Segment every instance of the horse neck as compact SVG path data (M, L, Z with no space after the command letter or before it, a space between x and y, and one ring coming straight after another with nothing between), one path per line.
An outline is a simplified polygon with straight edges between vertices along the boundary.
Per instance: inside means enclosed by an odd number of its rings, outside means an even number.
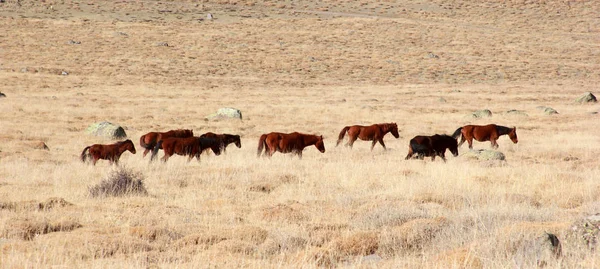
M319 137L314 135L302 135L303 140L304 144L304 146L308 146L313 145L317 143L319 139Z
M379 127L381 131L382 131L384 135L391 131L391 129L389 124L380 124Z
M509 134L512 129L504 126L498 126L497 124L496 129L497 131L499 136L502 135L504 135Z
M123 152L127 150L128 148L128 143L126 142L122 142L118 145L119 151L119 152Z

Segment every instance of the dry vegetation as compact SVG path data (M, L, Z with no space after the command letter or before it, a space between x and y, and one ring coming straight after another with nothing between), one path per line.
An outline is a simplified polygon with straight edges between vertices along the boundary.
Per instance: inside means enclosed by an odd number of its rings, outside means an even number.
M600 93L600 1L438 1L261 1L211 0L135 1L6 0L0 6L0 91L7 97L0 97L0 268L179 267L343 267L420 268L598 267L598 252L585 247L578 236L569 236L570 225L600 210L600 143L597 104L575 104L574 99L585 92ZM163 165L126 151L120 161L130 174L142 179L148 194L92 198L89 190L108 178L114 169L104 160L93 166L79 162L78 156L85 145L113 142L84 133L87 125L103 120L121 124L134 142L145 132L191 127L197 135L208 131L241 134L242 149L231 146L223 156L203 155L200 163L176 156ZM506 136L498 140L506 162L484 162L460 157L449 157L447 163L404 159L409 139L418 134L450 133L461 125L487 123L518 127L519 143L513 145ZM277 153L270 159L256 158L257 138L269 131L298 131L324 135L327 152L321 154L313 147L306 149L302 160ZM398 122L401 138L385 137L389 151L358 141L353 149L334 147L338 132L344 125ZM222 107L236 107L244 112L244 121L204 121L204 117ZM555 256L545 232L556 234L563 242L561 257ZM491 109L493 117L476 119L465 116L478 109ZM549 105L560 113L547 116L536 107ZM489 143L475 143L475 149L489 149ZM505 113L513 109L524 111L527 116Z

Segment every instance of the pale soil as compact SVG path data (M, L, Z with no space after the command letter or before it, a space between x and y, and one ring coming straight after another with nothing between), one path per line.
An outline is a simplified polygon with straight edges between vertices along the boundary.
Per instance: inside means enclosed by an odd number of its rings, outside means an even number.
M600 3L593 1L404 1L259 1L7 1L0 5L0 91L8 97L0 99L0 268L94 267L250 267L255 268L337 266L391 268L536 267L541 260L547 267L597 267L597 252L585 250L577 239L566 239L571 223L599 211L600 148L598 104L576 104L574 100L588 90L598 95L600 76ZM481 162L450 156L447 163L404 159L409 140L416 135L449 134L462 125L491 123L518 127L519 144L513 144L506 136L498 140L507 162ZM99 183L113 168L104 160L94 167L79 161L81 150L88 145L113 141L85 134L85 127L102 120L122 125L137 147L138 154L124 153L120 166L142 173L149 195L99 199L88 197L88 188ZM242 135L242 149L230 145L225 156L203 155L200 163L177 155L164 164L142 159L138 138L148 131L162 131L189 127L198 135L209 131ZM306 149L302 160L277 153L270 159L255 157L259 135L272 131L323 134L327 151L322 155L313 146ZM355 142L354 149L334 146L339 132L346 125L397 122L401 138L385 137L388 151L364 141ZM223 106L241 109L244 121L204 121L205 117ZM542 251L530 246L552 232L564 241L563 257L548 256L549 242L541 240ZM479 108L492 110L492 118L474 119L466 116ZM61 198L69 203L39 210L51 198ZM536 107L549 105L560 113L548 117ZM523 110L528 116L505 114L510 109ZM474 142L475 149L489 149L490 143ZM34 149L41 140L50 150ZM216 18L207 21L207 12Z

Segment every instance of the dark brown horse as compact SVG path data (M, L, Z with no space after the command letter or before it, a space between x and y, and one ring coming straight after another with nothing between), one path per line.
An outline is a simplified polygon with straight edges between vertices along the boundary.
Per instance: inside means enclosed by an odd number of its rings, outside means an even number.
M490 141L493 148L498 148L497 140L500 136L509 134L508 135L514 144L518 143L518 140L516 131L516 127L511 128L497 125L493 124L483 126L473 125L467 125L459 128L454 132L452 136L456 139L462 135L461 141L458 146L460 146L467 140L470 150L472 147L473 139L482 142L486 141Z
M99 159L109 160L111 164L118 164L119 159L123 152L127 150L136 155L136 150L132 141L128 139L128 140L123 141L108 145L96 144L89 146L85 147L80 156L81 161L85 162L88 155L92 160L94 166Z
M359 138L365 141L372 141L371 150L373 150L374 146L378 142L382 145L384 149L387 149L383 141L383 137L390 131L395 138L399 138L398 128L396 123L384 123L382 124L374 124L370 126L363 126L359 125L347 126L342 129L339 135L336 145L337 146L341 143L346 133L348 133L349 139L347 144L351 149L354 142Z
M445 153L448 148L455 158L458 154L458 149L457 140L451 136L445 135L439 135L438 134L431 136L417 136L410 140L408 153L405 159L407 160L413 157L414 154L417 154L419 159L423 159L423 157L432 157L432 161L434 161L436 156L440 156L444 162L446 162Z
M302 157L302 152L305 147L313 145L322 153L326 152L322 136L306 134L295 132L287 134L283 133L273 132L268 134L264 134L260 137L257 152L257 156L260 156L264 147L266 155L270 157L277 151L284 153L296 153L301 160Z
M213 138L218 140L221 146L221 150L226 153L226 148L229 144L234 143L239 148L241 148L241 142L240 137L239 135L225 134L217 134L210 132L203 134L199 137L204 137Z
M154 160L157 154L159 149L163 149L165 154L161 159L165 162L174 154L185 156L189 156L188 162L195 157L200 161L200 155L204 150L210 148L217 156L221 153L219 141L213 138L190 137L182 138L172 137L170 138L166 138L158 141L152 152L151 160Z
M149 151L153 150L159 140L172 137L177 137L181 138L188 137L193 137L193 131L186 129L178 129L176 130L171 130L167 132L150 132L140 137L140 143L141 147L145 149L143 155L144 158Z

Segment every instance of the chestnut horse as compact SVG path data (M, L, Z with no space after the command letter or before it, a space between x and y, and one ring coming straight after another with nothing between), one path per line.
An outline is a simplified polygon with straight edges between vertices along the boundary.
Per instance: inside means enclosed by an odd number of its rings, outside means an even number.
M270 132L272 133L262 135L259 140L257 155L259 158L264 148L266 156L270 157L277 151L284 153L296 153L301 160L302 157L302 152L305 147L313 145L322 153L326 152L322 136L306 134L295 132L287 134L275 132Z
M123 152L127 150L136 155L136 150L132 141L128 139L128 140L123 141L108 145L96 144L89 146L85 147L80 156L81 161L85 162L88 155L92 160L94 166L99 159L109 160L111 164L118 164L119 159Z
M210 148L216 155L220 155L221 151L220 148L220 144L218 140L213 138L189 137L184 138L170 137L158 141L152 152L151 160L154 160L157 154L159 149L163 149L165 154L161 159L165 162L174 154L185 156L189 156L188 162L195 157L200 161L200 155L205 149Z
M372 141L371 148L372 151L377 142L381 144L386 151L387 149L383 141L383 137L390 131L395 138L399 138L398 128L396 123L384 123L382 124L374 124L370 126L363 126L359 125L347 126L342 129L337 140L336 147L341 143L346 133L348 133L349 139L347 144L351 149L354 142L359 138L365 141Z
M498 148L497 139L501 136L507 134L514 144L518 143L518 140L516 131L516 127L511 128L497 125L493 124L483 126L473 125L467 125L459 128L454 132L452 136L456 139L462 135L461 142L457 145L460 146L467 140L470 150L472 147L473 139L482 142L486 141L490 141L493 148Z
M149 151L153 150L159 140L171 137L177 137L181 138L188 137L193 137L193 131L186 129L178 129L176 130L171 130L167 132L150 132L140 137L140 143L141 147L145 149L143 155L144 158Z
M439 135L438 134L431 136L416 136L410 140L408 153L405 159L407 160L413 157L414 154L418 154L418 159L423 159L423 157L432 157L432 161L434 161L436 156L440 156L444 162L446 162L445 153L448 148L455 158L458 154L458 149L457 140L451 136L445 135Z
M241 142L240 137L239 135L225 134L217 134L210 132L203 134L199 137L205 137L217 139L219 141L222 152L226 152L226 148L229 144L234 143L239 148L241 148Z

